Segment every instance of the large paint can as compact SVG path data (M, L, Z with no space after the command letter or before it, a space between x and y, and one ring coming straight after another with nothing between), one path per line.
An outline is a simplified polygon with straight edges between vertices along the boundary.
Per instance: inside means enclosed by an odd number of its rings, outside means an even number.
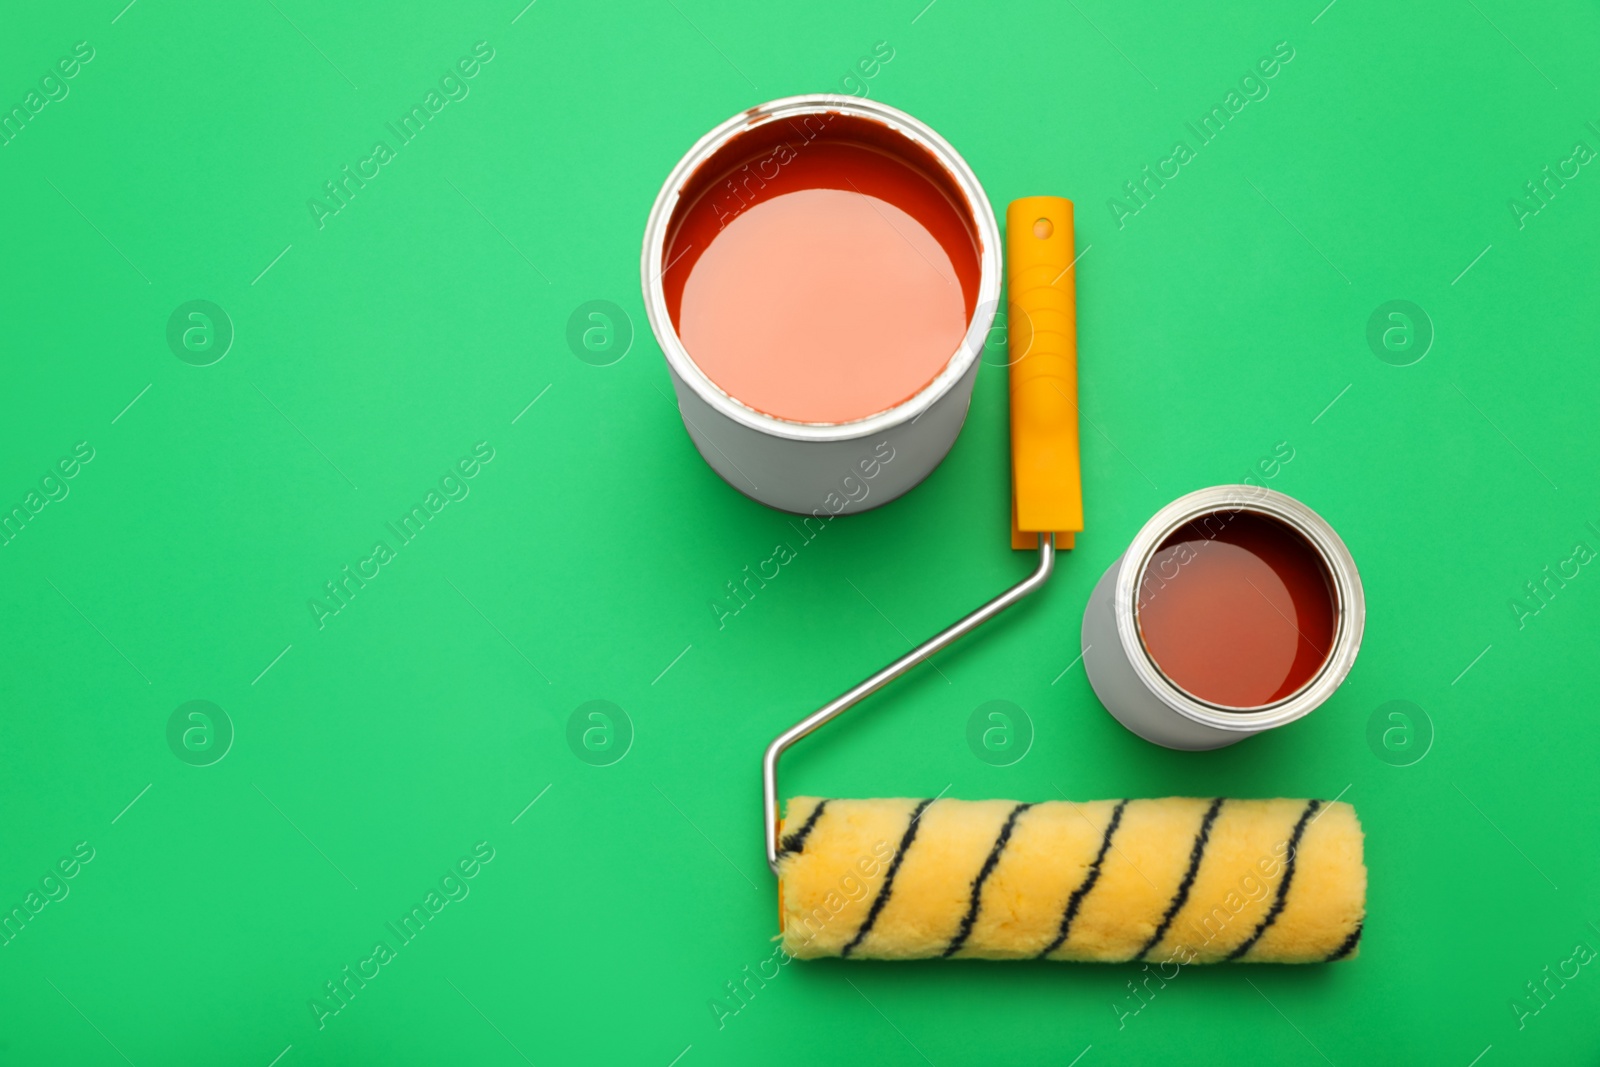
M932 129L896 108L854 97L811 95L776 100L736 115L703 136L668 175L647 221L641 263L644 302L652 330L664 354L687 433L706 462L730 485L763 504L799 514L826 516L864 511L888 503L920 483L951 448L963 423L999 296L1002 269L999 227L982 187L961 156ZM707 292L737 292L740 282L713 253L746 238L796 199L781 190L832 160L858 158L872 165L812 182L862 217L838 232L846 236L877 233L883 269L835 255L839 275L810 290L828 293L791 325L810 327L840 319L838 339L789 356L789 382L738 384L745 367L761 367L770 346L791 342L801 331L779 326L729 333L743 322L737 300L707 308ZM879 354L930 326L890 300L875 308L874 287L929 284L926 269L959 286L940 306L939 330L914 356L910 377L872 393L857 379L875 372ZM879 163L906 168L928 184L902 202L873 187ZM784 236L802 253L827 256L826 234L799 229ZM796 310L769 286L758 295L792 317ZM938 250L953 250L946 264Z

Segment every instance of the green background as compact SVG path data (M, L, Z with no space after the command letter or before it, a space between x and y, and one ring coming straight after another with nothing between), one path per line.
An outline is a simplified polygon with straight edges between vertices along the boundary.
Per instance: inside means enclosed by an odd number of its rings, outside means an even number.
M95 855L0 951L0 1061L20 1063L856 1063L1579 1063L1600 1052L1600 974L1588 966L1519 1027L1513 997L1600 934L1595 715L1600 578L1589 565L1517 616L1511 600L1600 537L1595 410L1600 167L1588 164L1520 227L1509 201L1582 142L1600 149L1599 16L1591 4L1473 0L1126 7L1094 0L1036 5L660 2L600 7L559 1L354 6L109 0L9 12L0 42L0 103L8 113L81 40L95 55L0 153L4 225L0 502L9 514L80 441L95 455L0 553L6 654L1 665L0 908L18 908L79 841ZM801 545L786 520L720 482L688 443L638 297L639 237L661 180L694 138L736 111L773 97L860 88L931 123L965 155L994 202L1053 192L1076 200L1086 531L1039 598L916 671L787 759L785 791L850 796L1343 796L1367 830L1371 913L1359 960L1331 967L1189 968L1133 1016L1129 966L792 963L720 1023L711 1001L772 951L774 890L762 859L757 757L775 732L1026 573L1033 559L1008 550L1004 348L990 350L957 446L920 489ZM1365 646L1347 685L1310 719L1215 753L1173 753L1138 740L1100 710L1075 659L1085 595L1147 517L1181 492L1242 479L1283 441L1294 455L1267 483L1313 505L1344 535L1369 598ZM321 229L307 205L482 40L495 57ZM321 629L308 604L481 441L495 457ZM323 1028L309 1004L482 841L495 858ZM1295 56L1196 158L1121 227L1107 202L1158 160L1282 40ZM221 362L197 368L168 348L168 316L195 298L220 304L237 334ZM1420 305L1436 336L1421 362L1394 367L1367 344L1368 317L1393 298ZM1021 761L991 767L965 741L969 715L993 699L1023 708L1035 736ZM187 700L214 701L235 733L221 761L193 767L167 743L167 720ZM720 630L710 602L785 540L799 556ZM591 699L615 703L613 748L598 767L568 745L568 718ZM623 308L610 351L581 358L567 344L568 316L592 299ZM1408 755L1368 745L1369 719L1391 700L1414 702ZM844 79L881 41L894 53L869 79Z

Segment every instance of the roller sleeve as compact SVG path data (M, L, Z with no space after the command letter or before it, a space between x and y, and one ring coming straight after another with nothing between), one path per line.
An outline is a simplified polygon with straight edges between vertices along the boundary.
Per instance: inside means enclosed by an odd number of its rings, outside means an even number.
M1361 828L1351 805L1314 800L1160 799L1053 802L795 798L782 827L779 861L784 949L798 958L916 959L937 957L1117 962L1143 960L1181 964L1229 962L1316 963L1355 955L1364 919L1366 878Z

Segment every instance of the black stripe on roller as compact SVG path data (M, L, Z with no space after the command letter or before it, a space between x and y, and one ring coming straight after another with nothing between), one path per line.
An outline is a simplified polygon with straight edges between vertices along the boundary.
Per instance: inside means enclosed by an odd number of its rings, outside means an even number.
M1283 910L1294 874L1299 842L1309 821L1322 805L1320 800L1314 799L1310 801L1297 822L1288 841L1288 850L1284 874L1278 886L1276 897L1267 914L1248 938L1225 958L1223 962L1231 962L1244 956L1273 924Z
M1352 953L1359 942L1362 935L1364 923L1358 923L1355 928L1335 952L1326 957L1323 962L1333 962L1343 959Z
M995 868L1011 836L1018 817L1033 805L1029 803L1020 803L1011 811L983 865L973 882L969 906L962 920L958 931L942 954L945 959L955 954L964 944L969 937L981 908L981 897L983 886Z
M1042 959L1047 957L1065 942L1069 934L1071 925L1080 908L1083 899L1096 883L1100 875L1104 859L1111 846L1113 836L1118 827L1129 800L1125 799L1118 802L1107 825L1099 850L1084 881L1069 897L1057 936L1036 958Z
M777 853L780 858L786 854L802 852L806 841L830 800L824 799L818 803L798 830L784 838Z
M919 821L926 808L934 801L930 798L920 801L911 816L896 853L886 873L884 882L875 898L863 923L851 941L841 949L840 957L848 957L870 932L891 894L894 880L906 854L915 838Z
M1223 798L1216 798L1210 805L1203 818L1193 844L1188 868L1159 925L1151 937L1131 959L1138 960L1157 946L1166 933L1175 917L1187 900L1205 852L1210 832L1223 804Z

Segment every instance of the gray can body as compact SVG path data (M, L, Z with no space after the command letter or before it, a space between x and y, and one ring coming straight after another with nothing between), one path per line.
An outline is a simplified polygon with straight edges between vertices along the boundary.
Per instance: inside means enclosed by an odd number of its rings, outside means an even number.
M1281 493L1248 485L1229 485L1195 491L1164 507L1141 529L1126 552L1109 567L1092 592L1084 616L1081 640L1086 671L1098 699L1126 728L1151 742L1179 750L1212 750L1303 717L1327 700L1346 678L1358 652L1364 626L1364 594L1354 560L1331 526L1307 506ZM1304 537L1321 556L1330 579L1337 616L1333 646L1316 677L1286 699L1259 708L1231 709L1203 701L1173 684L1151 659L1138 632L1136 609L1140 581L1152 556L1173 531L1204 515L1243 510L1279 520Z
M798 514L842 514L864 511L888 502L915 487L937 466L954 442L964 422L979 364L974 363L963 378L914 421L898 421L869 436L835 440L797 441L762 432L721 414L674 372L672 376L680 411L691 439L706 462L732 486L763 504Z
M729 484L762 504L800 514L845 514L877 508L910 490L929 474L954 444L967 412L983 348L998 304L1002 268L998 224L977 178L955 150L930 128L900 110L864 99L818 94L781 99L743 112L715 128L692 147L667 178L651 212L645 231L641 268L644 303L652 331L665 356L687 432L705 461ZM979 244L980 268L977 307L960 346L935 380L901 404L859 420L841 423L803 423L778 418L751 408L725 392L698 367L676 333L667 308L661 274L668 229L683 188L695 172L735 138L758 125L827 113L845 114L874 122L918 147L937 160L966 200L965 208Z

